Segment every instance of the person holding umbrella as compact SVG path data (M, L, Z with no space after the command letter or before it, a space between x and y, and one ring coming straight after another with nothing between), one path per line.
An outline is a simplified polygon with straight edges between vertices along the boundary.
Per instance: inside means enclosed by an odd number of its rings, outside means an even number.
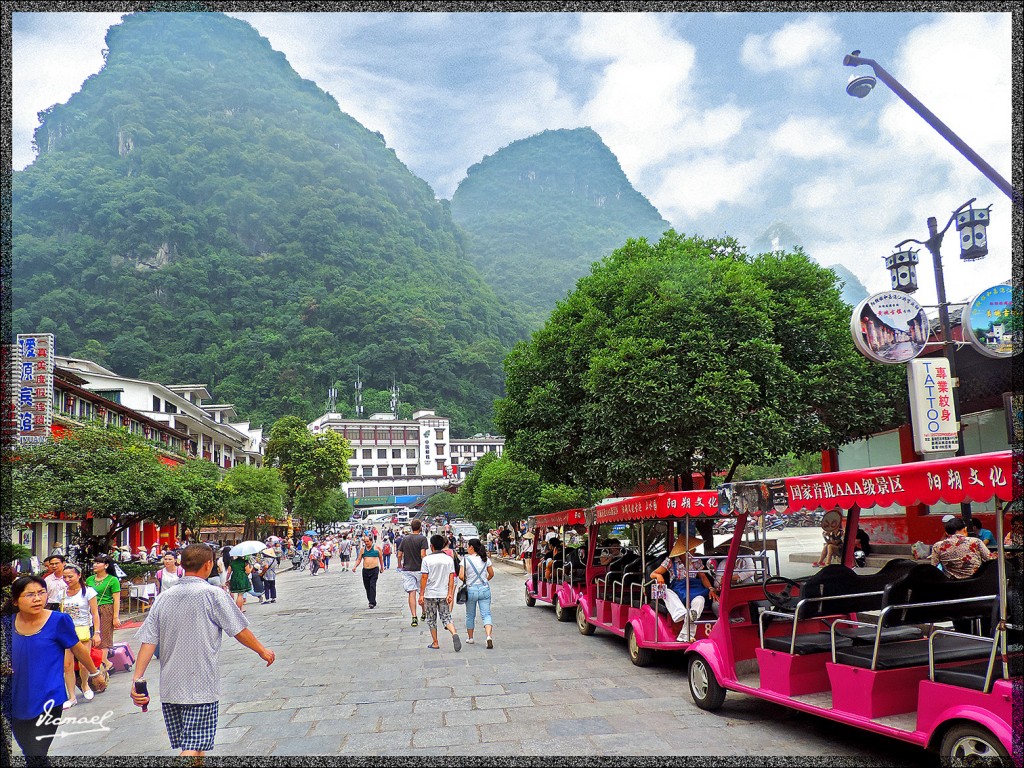
M252 568L245 558L263 550L266 546L260 541L245 541L225 551L225 569L228 574L228 590L233 595L237 607L244 613L245 594L252 589L249 578Z

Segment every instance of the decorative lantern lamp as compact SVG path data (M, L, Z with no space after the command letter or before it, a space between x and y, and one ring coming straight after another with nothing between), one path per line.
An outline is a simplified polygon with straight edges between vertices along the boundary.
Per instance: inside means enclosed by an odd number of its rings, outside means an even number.
M894 253L884 259L886 267L890 272L891 276L892 289L901 291L910 294L918 289L916 266L919 262L918 251L912 250L908 248Z
M961 259L965 261L971 261L983 258L988 254L986 229L990 222L990 207L976 210L972 206L956 215L956 227L960 235Z

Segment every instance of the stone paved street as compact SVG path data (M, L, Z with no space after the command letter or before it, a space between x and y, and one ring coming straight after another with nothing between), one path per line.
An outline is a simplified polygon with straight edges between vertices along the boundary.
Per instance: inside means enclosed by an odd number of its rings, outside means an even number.
M705 713L692 705L680 657L661 654L650 668L632 666L622 640L603 632L583 638L572 623L557 623L550 606L525 607L522 571L499 564L494 582L495 649L466 644L457 655L446 632L441 634L441 651L428 651L429 633L425 626L411 627L398 572L391 570L380 575L377 610L368 610L359 576L339 571L337 561L325 576L285 571L278 578L279 603L246 607L255 634L277 653L277 662L269 668L253 653L226 637L221 659L224 690L215 755L649 755L824 756L891 760L895 765L922 761L923 751L734 693L718 713ZM147 714L133 707L128 696L131 673L116 673L107 692L69 711L77 717L113 712L104 722L111 731L71 735L82 726L61 726L67 736L56 739L50 755L172 755L164 729L158 695ZM456 606L456 623L464 641L464 608ZM134 628L117 634L137 650ZM152 692L157 690L157 661L147 674Z

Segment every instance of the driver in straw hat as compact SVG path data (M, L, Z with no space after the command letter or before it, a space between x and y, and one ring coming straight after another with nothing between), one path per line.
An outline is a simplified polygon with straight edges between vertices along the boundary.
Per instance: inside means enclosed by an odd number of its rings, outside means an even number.
M676 640L680 642L693 642L692 626L703 611L707 597L717 601L717 594L693 553L704 541L698 537L678 537L668 556L657 569L652 572L652 578L663 585L667 578L669 588L664 600L667 609L674 622L682 622L682 628ZM689 592L690 610L686 609L687 590Z

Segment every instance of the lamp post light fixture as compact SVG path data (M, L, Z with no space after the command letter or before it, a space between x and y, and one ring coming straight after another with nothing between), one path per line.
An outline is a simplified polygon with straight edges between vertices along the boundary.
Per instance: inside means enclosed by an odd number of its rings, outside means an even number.
M944 228L939 232L936 217L928 217L927 222L930 237L925 241L908 239L896 245L896 252L885 260L888 267L892 259L893 287L897 288L898 258L911 251L902 249L911 243L925 246L932 256L935 278L940 323L942 331L944 351L949 370L953 409L957 419L958 446L956 456L965 456L962 417L959 395L959 382L956 365L956 344L952 338L940 248L945 233L955 221L960 232L961 258L966 261L978 260L987 254L987 237L985 229L989 223L991 206L984 209L974 209L972 205L976 198L972 198L955 210ZM966 524L971 518L970 503L962 503L961 514ZM961 316L961 326L966 321ZM909 268L914 266L907 261Z
M911 294L918 289L916 266L919 262L918 251L908 248L904 250L899 250L884 259L886 267L890 272L891 276L892 289Z
M961 250L961 259L965 261L974 261L982 258L988 253L987 242L987 227L989 223L991 205L987 208L976 210L971 207L966 211L962 211L956 215L956 228L960 232Z
M876 83L876 78L886 85L956 149L1006 195L1010 198L1014 205L1020 207L1021 199L1020 195L1008 181L1004 178L878 63L871 59L860 57L860 51L856 50L844 57L843 65L852 67L864 65L869 66L874 73L874 77L867 75L852 75L846 87L847 94L857 98L864 98L872 91Z

